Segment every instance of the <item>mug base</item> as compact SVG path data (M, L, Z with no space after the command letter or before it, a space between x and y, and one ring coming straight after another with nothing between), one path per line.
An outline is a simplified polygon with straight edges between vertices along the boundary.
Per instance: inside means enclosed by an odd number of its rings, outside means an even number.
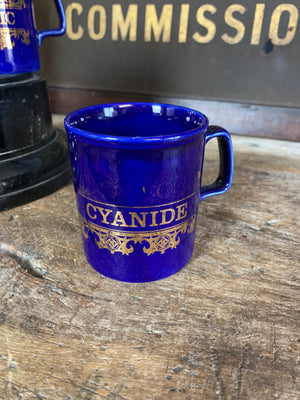
M168 278L174 275L184 268L188 262L190 260L188 260L186 264L182 266L172 269L167 272L161 274L156 274L155 276L151 277L143 278L139 276L128 278L121 278L118 276L109 273L100 268L100 269L96 266L92 265L91 262L88 261L92 268L96 270L98 273L107 278L117 281L127 283L148 283L157 281Z
M182 249L168 250L163 254L150 255L145 257L141 248L135 250L136 253L134 258L130 259L129 256L116 253L112 254L105 249L101 250L101 255L97 250L94 254L95 247L94 243L90 240L83 239L83 245L86 258L89 263L97 272L106 277L118 281L132 283L143 283L152 282L167 278L175 274L185 267L191 258L193 250L193 236L188 239L182 238Z

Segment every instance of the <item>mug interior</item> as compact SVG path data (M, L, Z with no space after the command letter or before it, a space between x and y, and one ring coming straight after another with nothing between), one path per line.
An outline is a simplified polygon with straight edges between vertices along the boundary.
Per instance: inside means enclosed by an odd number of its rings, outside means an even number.
M87 133L103 135L113 137L125 137L138 138L164 136L174 136L183 135L189 132L204 130L208 124L207 118L202 114L194 110L182 107L171 105L152 103L119 103L117 104L106 104L90 107L76 111L67 116L65 122L67 127L72 130L81 131L81 134Z

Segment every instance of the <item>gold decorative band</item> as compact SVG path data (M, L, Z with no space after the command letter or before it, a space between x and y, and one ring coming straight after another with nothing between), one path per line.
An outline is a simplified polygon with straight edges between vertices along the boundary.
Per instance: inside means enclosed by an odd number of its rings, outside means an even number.
M193 233L195 226L195 215L181 223L166 229L151 231L141 231L139 232L115 230L102 227L91 222L80 216L81 232L87 240L89 236L89 232L95 234L95 244L101 249L108 249L113 254L116 252L120 252L124 255L128 255L134 251L133 245L138 243L142 244L144 242L143 252L149 255L159 251L162 255L168 249L175 249L180 242L179 234Z
M0 7L2 6L3 8L3 2L6 9L19 9L26 8L26 5L25 0L0 0Z
M0 49L3 50L6 48L11 49L15 46L16 42L14 41L20 39L22 43L28 45L30 44L30 40L29 38L30 32L23 29L13 29L6 27L4 28L0 28Z

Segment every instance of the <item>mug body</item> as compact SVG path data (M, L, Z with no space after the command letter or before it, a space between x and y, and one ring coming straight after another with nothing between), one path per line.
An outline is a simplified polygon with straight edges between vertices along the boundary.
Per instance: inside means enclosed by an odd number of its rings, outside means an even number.
M74 184L84 249L87 260L98 272L113 279L130 282L144 282L158 280L176 273L189 261L193 250L205 140L205 134L208 122L205 116L193 110L169 105L145 103L121 104L93 106L74 112L65 119L65 125L68 135L70 156L74 177Z
M39 48L37 32L34 21L33 8L31 0L0 0L0 74L6 74L25 73L40 70Z

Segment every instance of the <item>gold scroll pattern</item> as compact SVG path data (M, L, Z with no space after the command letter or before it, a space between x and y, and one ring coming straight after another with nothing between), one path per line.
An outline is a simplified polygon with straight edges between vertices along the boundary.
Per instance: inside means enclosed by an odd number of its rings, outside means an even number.
M0 7L4 3L5 8L8 9L19 9L26 8L26 5L25 0L0 0Z
M193 233L195 226L195 214L192 217L179 224L166 229L151 231L143 231L137 232L113 230L95 224L87 220L80 216L81 231L86 240L89 238L89 232L95 235L95 244L101 249L108 249L113 255L115 252L119 252L124 255L128 255L134 251L134 244L140 243L141 244L145 243L142 251L148 255L158 252L164 254L167 249L175 249L180 242L180 234Z
M17 29L5 27L6 28L0 28L0 49L3 50L6 48L11 49L14 47L16 43L15 40L21 40L21 42L27 45L31 43L30 42L29 35L30 35L29 31L25 31L24 29Z

